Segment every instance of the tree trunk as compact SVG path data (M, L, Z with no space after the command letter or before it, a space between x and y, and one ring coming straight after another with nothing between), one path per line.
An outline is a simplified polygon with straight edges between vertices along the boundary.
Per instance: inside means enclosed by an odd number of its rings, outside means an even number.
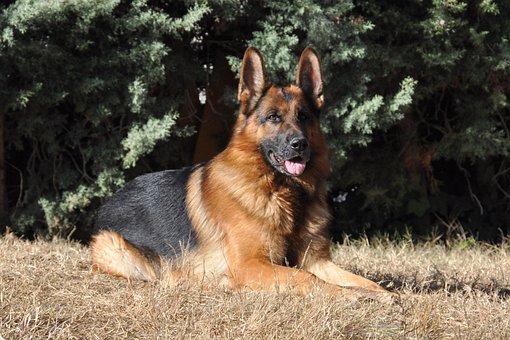
M4 134L5 130L5 114L0 110L0 230L2 230L6 221L4 220L7 216L7 205L6 182L6 171L5 142L4 144L5 136Z
M235 119L233 108L224 104L222 100L227 86L235 89L235 77L228 64L226 52L219 47L215 53L215 61L210 83L207 89L207 98L201 125L200 126L194 156L194 163L204 162L209 160L224 149L229 140L231 128Z

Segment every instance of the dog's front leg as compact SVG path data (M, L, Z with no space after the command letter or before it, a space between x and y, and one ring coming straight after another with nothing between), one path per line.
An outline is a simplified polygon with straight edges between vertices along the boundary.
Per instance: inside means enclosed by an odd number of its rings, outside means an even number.
M398 300L398 294L389 292L374 282L358 275L356 275L341 268L328 259L322 259L310 262L306 269L317 277L332 285L340 286L344 288L348 287L365 297L371 298L386 303L392 303Z
M328 283L334 285L356 289L368 296L373 295L377 298L385 300L387 299L392 300L397 297L397 295L386 290L374 282L370 280L347 271L339 267L330 260L328 259L319 259L308 264L306 270Z
M243 263L238 270L230 273L230 281L232 285L237 288L246 288L254 290L272 291L293 290L301 294L306 295L318 288L329 295L343 296L357 298L362 295L350 289L329 284L318 278L313 274L294 268L277 265L261 260L251 260Z
M319 280L311 274L294 268L290 268L272 264L262 260L249 260L237 266L237 270L231 272L231 281L233 285L239 288L247 288L255 290L263 290L270 291L290 289L297 289L300 293L307 294L314 286L318 284Z

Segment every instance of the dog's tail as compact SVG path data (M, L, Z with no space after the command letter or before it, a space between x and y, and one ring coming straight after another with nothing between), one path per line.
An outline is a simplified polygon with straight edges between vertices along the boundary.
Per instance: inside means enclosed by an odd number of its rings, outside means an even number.
M145 250L137 247L127 241L118 232L103 230L93 236L90 244L92 257L92 266L93 270L102 272L130 279L149 281L156 280L159 276L161 261L160 257Z

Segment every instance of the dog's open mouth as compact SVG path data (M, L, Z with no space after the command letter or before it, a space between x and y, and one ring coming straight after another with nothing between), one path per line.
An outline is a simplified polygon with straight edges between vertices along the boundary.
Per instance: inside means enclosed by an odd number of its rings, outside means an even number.
M294 176L298 176L302 174L305 170L307 161L301 157L295 157L287 160L281 158L277 156L275 152L269 152L269 157L271 161L276 167L284 170L288 174Z

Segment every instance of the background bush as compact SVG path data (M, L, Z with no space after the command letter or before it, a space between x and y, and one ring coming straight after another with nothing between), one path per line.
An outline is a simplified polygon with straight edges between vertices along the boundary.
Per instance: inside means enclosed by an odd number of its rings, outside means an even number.
M249 44L258 47L264 56L272 79L281 85L293 80L298 56L304 47L313 46L322 57L327 106L323 116L323 128L329 140L332 172L328 186L335 218L332 226L334 234L389 233L439 234L445 236L471 234L484 240L499 241L510 231L510 115L508 109L510 53L510 5L503 1L319 1L303 0L291 2L224 0L198 1L52 1L20 0L0 5L0 140L0 208L4 227L8 225L22 235L60 235L87 239L96 207L126 181L141 173L186 165L209 159L225 145L235 110L235 76L244 50Z

